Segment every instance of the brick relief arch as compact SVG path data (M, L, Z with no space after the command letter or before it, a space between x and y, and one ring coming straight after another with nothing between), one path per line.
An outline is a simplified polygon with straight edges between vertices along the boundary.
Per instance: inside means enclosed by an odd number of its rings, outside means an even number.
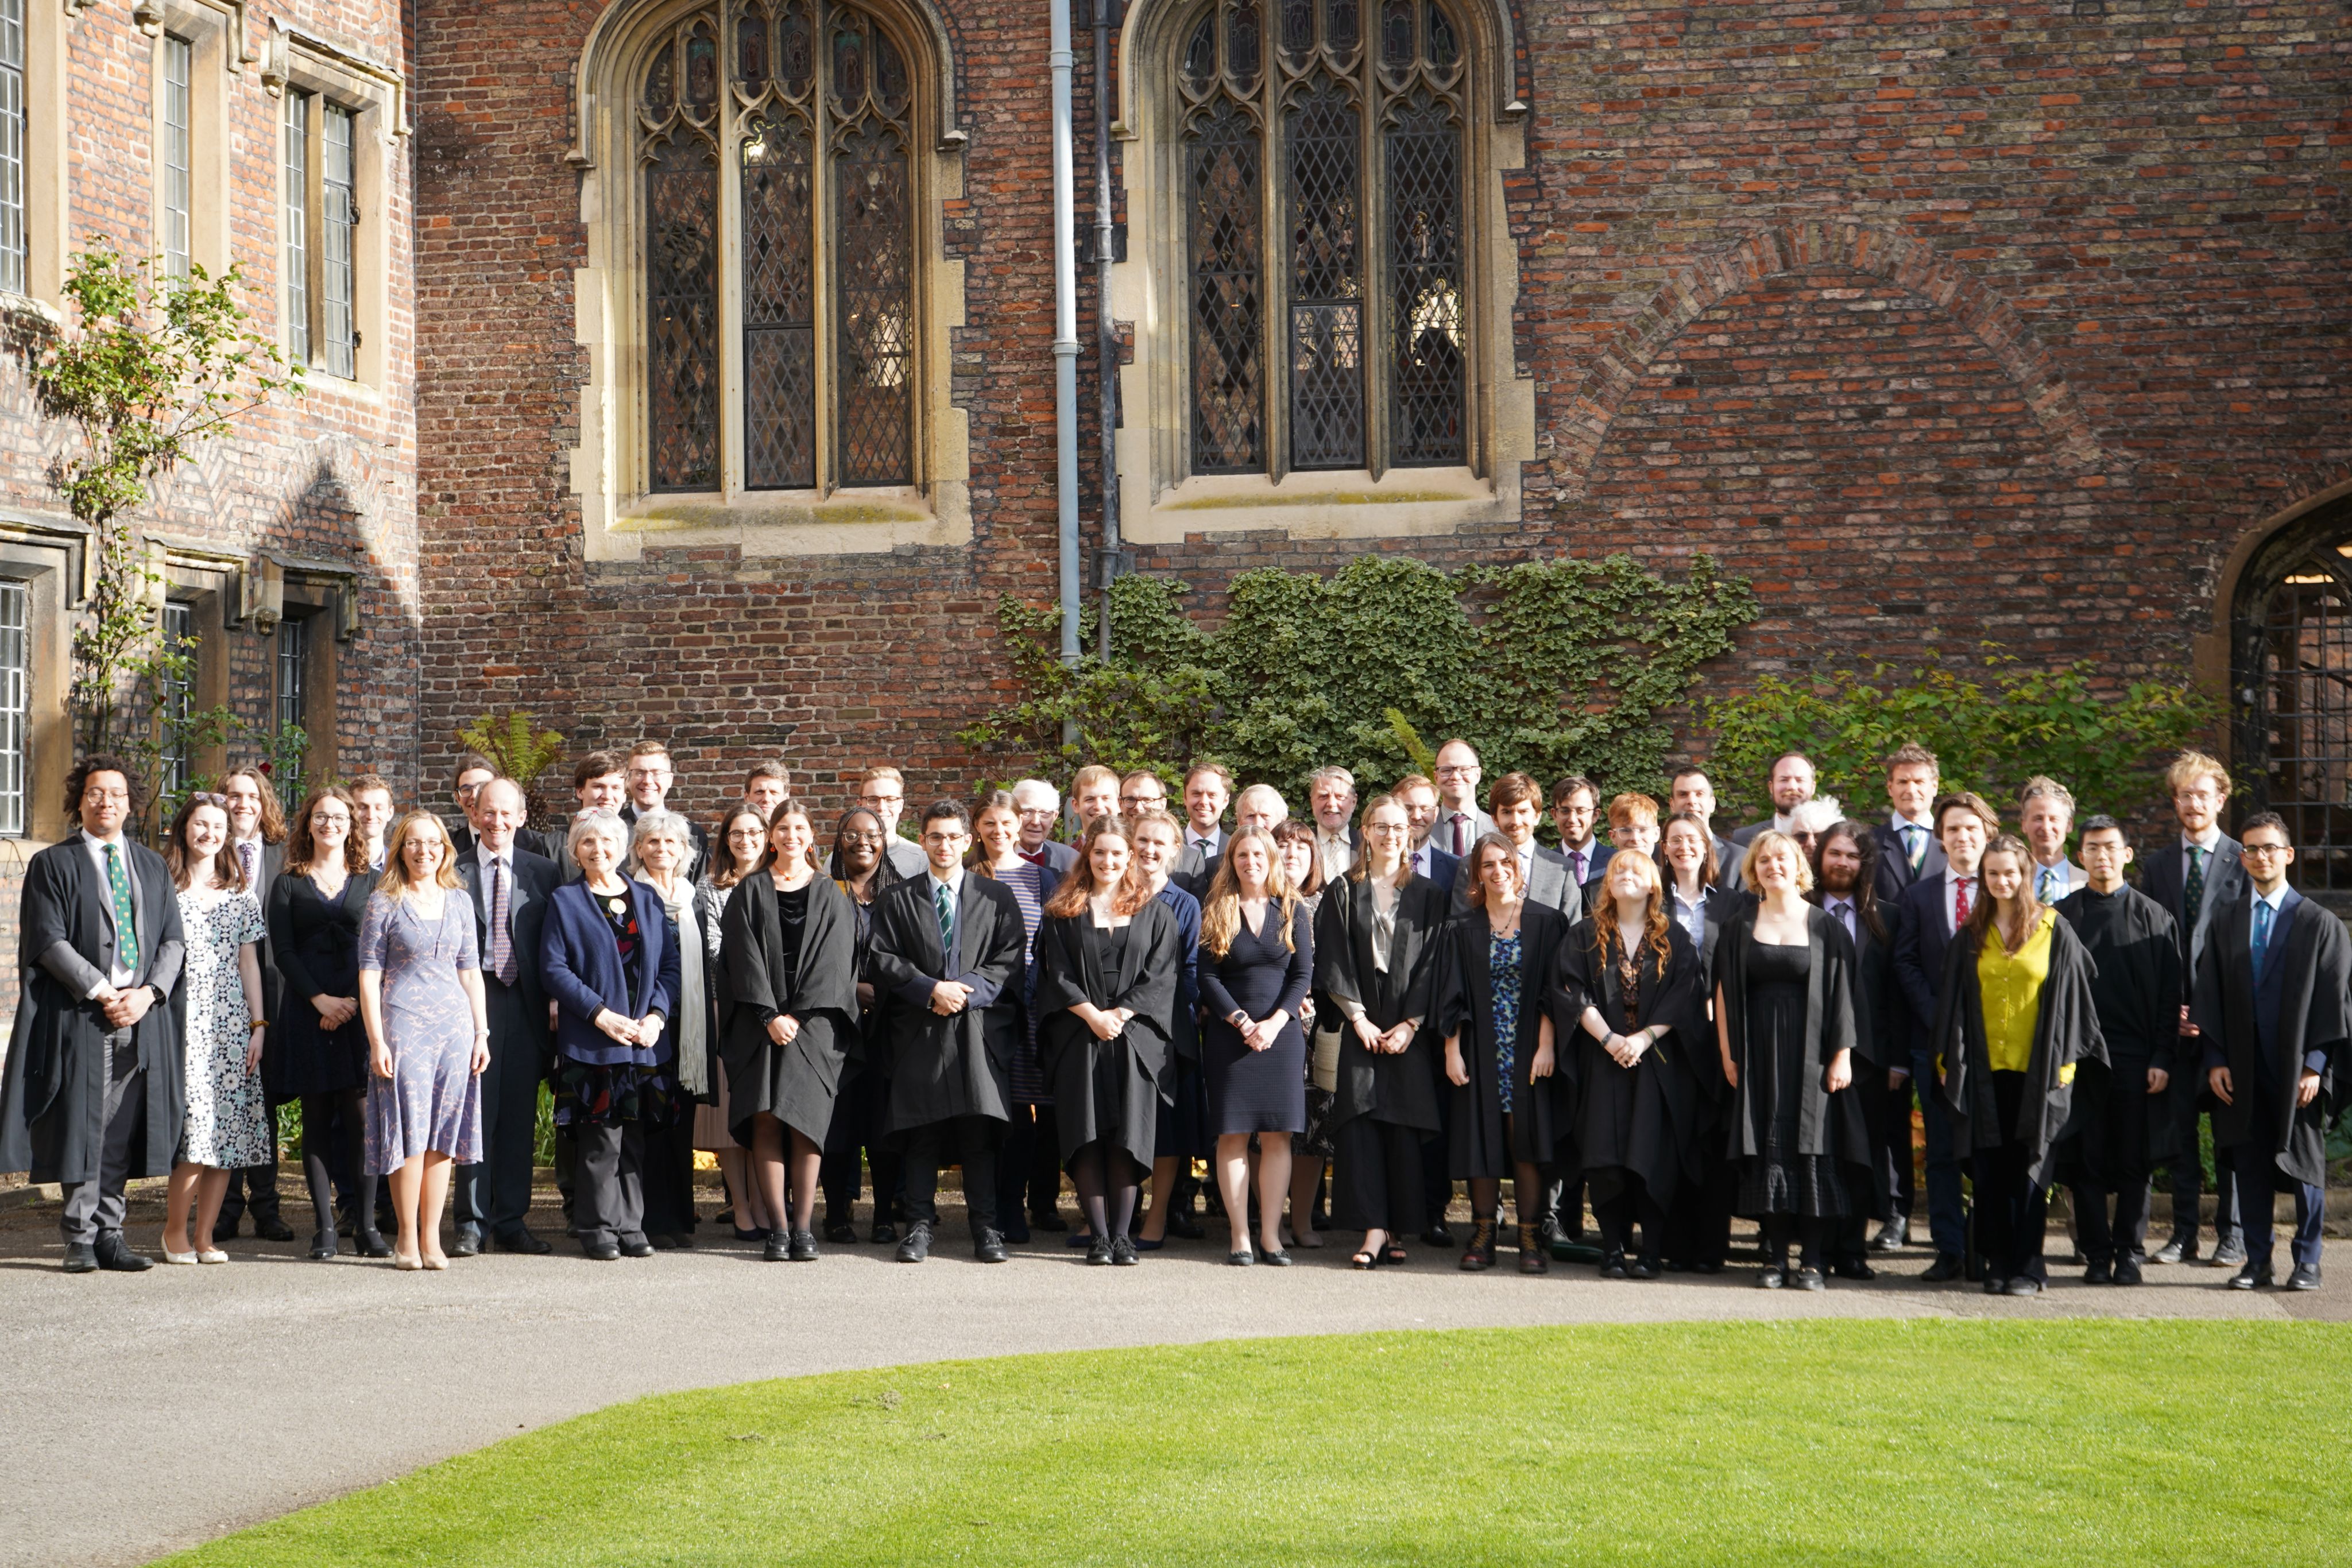
M1697 319L1724 301L1781 275L1835 267L1882 279L1936 306L1979 340L2021 390L2031 415L2047 436L2054 462L2072 471L2106 466L2114 460L2098 444L2087 416L2059 373L2032 328L1985 281L1916 236L1895 229L1860 224L1809 221L1767 226L1731 248L1680 267L1640 311L1601 345L1586 382L1561 422L1560 431L1579 487L1594 465L1622 404L1655 360Z

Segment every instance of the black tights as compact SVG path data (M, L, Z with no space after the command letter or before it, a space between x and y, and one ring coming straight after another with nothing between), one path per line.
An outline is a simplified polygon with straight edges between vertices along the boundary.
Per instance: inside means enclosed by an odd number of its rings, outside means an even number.
M1785 1269L1791 1240L1800 1243L1800 1267L1818 1270L1822 1267L1822 1253L1828 1222L1820 1218L1781 1212L1763 1216L1762 1224L1767 1256L1770 1266Z
M352 1197L355 1237L367 1238L376 1233L373 1195L375 1183L362 1180L365 1125L362 1089L303 1095L299 1101L306 1181L314 1208L316 1228L320 1236L331 1238L336 1232L332 1182L327 1157L331 1144L331 1125L340 1109L351 1156L346 1186Z
M1545 1186L1540 1167L1533 1163L1517 1162L1514 1170L1515 1209L1517 1222L1522 1226L1539 1223L1543 1209ZM1470 1178L1467 1182L1474 1218L1491 1222L1497 1220L1500 1206L1500 1178Z
M1092 1237L1115 1238L1128 1235L1137 1206L1140 1171L1126 1149L1108 1140L1097 1140L1082 1146L1071 1158L1069 1170Z

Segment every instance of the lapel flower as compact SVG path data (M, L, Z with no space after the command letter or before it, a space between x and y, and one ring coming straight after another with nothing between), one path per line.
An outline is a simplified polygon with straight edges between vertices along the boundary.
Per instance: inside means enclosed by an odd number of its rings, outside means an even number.
M624 913L625 906L625 899L619 895L614 895L606 900L606 906L611 914L618 915Z

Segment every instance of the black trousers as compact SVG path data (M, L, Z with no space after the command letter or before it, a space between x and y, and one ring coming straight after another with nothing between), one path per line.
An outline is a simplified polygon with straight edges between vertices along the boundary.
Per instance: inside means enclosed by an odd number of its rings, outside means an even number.
M2173 1233L2194 1239L2200 1231L2202 1172L2199 1131L2200 1117L2194 1097L2184 1093L2175 1101L2174 1146L2179 1152L2169 1163ZM2237 1189L2237 1171L2217 1145L2214 1191L2216 1202L2215 1228L2217 1241L2237 1240L2242 1237ZM2184 1050L2191 1061L2199 1060L2192 1051Z
M940 1171L944 1163L961 1163L968 1212L974 1235L996 1227L996 1161L1004 1124L995 1118L967 1114L910 1129L905 1134L903 1153L905 1189L909 1210L917 1219L936 1225L940 1220L935 1201Z
M1655 1259L1661 1253L1668 1228L1666 1211L1651 1197L1644 1182L1632 1171L1621 1168L1592 1183L1594 1193L1592 1210L1603 1253L1622 1253L1628 1250L1633 1225L1638 1218L1642 1235L1641 1256ZM1576 1190L1580 1191L1585 1184L1579 1182Z
M1666 1218L1664 1251L1668 1260L1695 1268L1723 1266L1729 1253L1731 1224L1738 1199L1738 1170L1723 1151L1719 1131L1703 1134L1714 1148L1704 1157L1700 1180L1684 1182L1677 1189Z
M997 1162L996 1206L999 1215L1052 1215L1058 1206L1062 1172L1054 1106L1016 1103L1005 1130Z
M2024 1276L2047 1281L2043 1252L2047 1218L2047 1190L2031 1180L2032 1148L2013 1138L1993 1148L1976 1151L1971 1162L1974 1183L1977 1244L1990 1276L2006 1279ZM2014 1127L2021 1111L2026 1074L1997 1071L1991 1074L2000 1127Z
M230 1170L215 1228L232 1230L249 1209L257 1221L280 1218L280 1197L278 1187L278 1165L275 1155L267 1163ZM268 1116L270 1134L274 1145L276 1131L275 1106Z
M1422 1160L1422 1131L1359 1114L1333 1130L1331 1218L1336 1228L1358 1231L1382 1229L1400 1238L1421 1231L1424 1225L1425 1176Z
M860 1069L852 1072L840 1086L822 1153L820 1181L825 1225L854 1223L855 1207L863 1186L865 1167L870 1166L874 1197L873 1222L877 1227L890 1220L893 1204L901 1187L903 1160L898 1153L886 1147L878 1134L880 1107L887 1103L887 1081Z
M1445 1134L1442 1132L1418 1134L1423 1142L1421 1163L1423 1177L1423 1201L1425 1225L1433 1228L1444 1221L1454 1195L1454 1184L1450 1176Z
M511 1236L522 1228L530 1207L539 1087L545 1071L544 1029L533 1029L519 988L483 975L489 1030L489 1062L479 1078L483 1159L457 1168L455 1214L457 1222L488 1236Z
M1873 1130L1873 1197L1883 1199L1887 1216L1908 1221L1914 1207L1916 1181L1912 1126L1915 1080L1906 1074L1900 1089L1887 1089L1885 1069L1867 1068L1872 1085L1864 1091L1875 1103L1871 1119ZM1881 1205L1874 1203L1867 1206L1874 1213Z
M658 1235L689 1235L698 1223L694 1205L692 1117L693 1103L681 1093L671 1123L645 1128L643 1162L644 1226L648 1232Z
M2071 1187L2078 1245L2086 1261L2113 1263L2119 1256L2144 1257L2148 1222L2149 1181L2147 1173L2126 1174L2122 1185L2111 1190L2096 1186L2078 1186ZM2107 1207L2111 1200L2114 1206L2112 1220Z
M583 1242L641 1240L645 1232L645 1186L646 1133L641 1123L632 1120L610 1125L577 1127L569 1137L576 1148L574 1170L574 1231Z

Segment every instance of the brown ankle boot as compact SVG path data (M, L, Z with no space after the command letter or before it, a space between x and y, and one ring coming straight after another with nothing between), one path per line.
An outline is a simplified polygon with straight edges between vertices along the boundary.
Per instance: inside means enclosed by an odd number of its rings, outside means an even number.
M1519 1256L1519 1271L1524 1274L1543 1274L1548 1272L1549 1263L1538 1224L1521 1223L1517 1226Z
M1496 1223L1492 1218L1475 1218L1471 1239L1460 1260L1460 1269L1470 1271L1485 1270L1494 1266Z

